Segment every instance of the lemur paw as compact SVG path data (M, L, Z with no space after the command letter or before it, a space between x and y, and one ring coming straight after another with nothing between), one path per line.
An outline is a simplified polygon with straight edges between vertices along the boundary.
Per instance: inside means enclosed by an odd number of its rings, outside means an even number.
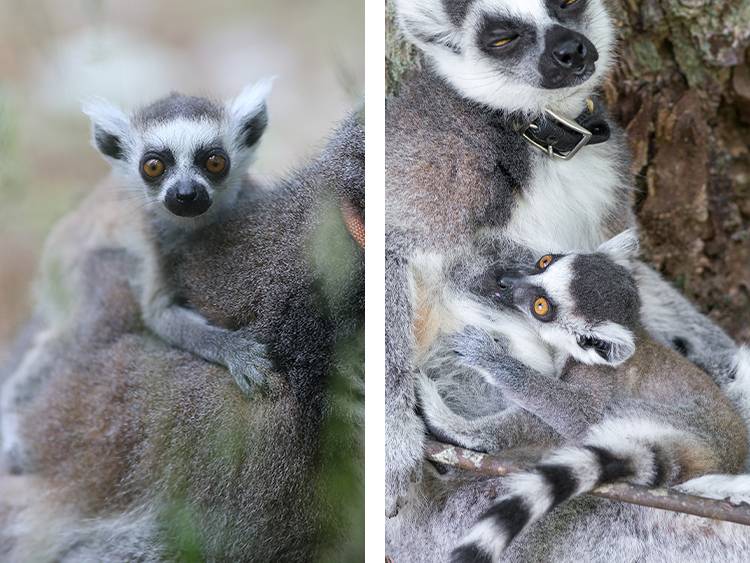
M467 326L462 331L448 335L444 341L444 345L456 354L460 363L472 368L490 369L495 368L500 360L509 355L509 342L507 338L502 336L494 336L483 330L473 326Z
M386 416L386 460L385 491L386 495L385 504L386 517L396 517L400 508L405 505L412 485L421 481L424 451L425 429L422 421L415 412L390 416Z
M225 356L226 365L235 381L245 395L251 396L259 388L264 386L272 369L272 362L267 358L265 346L250 338L235 333L232 345L228 347Z

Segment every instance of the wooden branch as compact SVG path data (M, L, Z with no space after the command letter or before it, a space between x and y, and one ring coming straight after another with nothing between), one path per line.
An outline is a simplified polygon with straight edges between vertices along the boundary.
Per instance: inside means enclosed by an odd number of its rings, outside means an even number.
M589 494L596 496L637 505L683 513L696 516L746 525L750 525L750 505L746 503L735 505L726 500L718 500L699 497L668 489L650 489L646 487L624 484L602 486ZM501 456L485 454L433 441L428 441L425 450L425 458L438 463L476 473L494 476L504 476L530 468L530 464L517 461L510 456Z

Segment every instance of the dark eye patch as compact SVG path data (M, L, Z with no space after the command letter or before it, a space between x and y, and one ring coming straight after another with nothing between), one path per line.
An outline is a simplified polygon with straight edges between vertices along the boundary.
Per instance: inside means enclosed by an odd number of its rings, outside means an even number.
M578 0L573 5L565 6L563 0L547 0L546 7L549 15L552 18L562 22L568 22L575 21L581 17L585 11L587 0Z
M193 162L195 166L212 178L219 180L225 178L230 169L230 158L224 149L218 145L200 148L195 152ZM206 162L211 155L218 155L225 159L226 165L224 169L219 173L213 173L206 168Z
M160 183L166 175L166 171L175 165L176 161L174 155L170 149L154 148L147 148L139 162L139 172L143 180L151 184L155 184ZM146 162L153 159L157 159L163 162L166 170L165 173L157 177L153 178L145 174L143 167Z
M535 27L517 18L492 16L484 16L477 38L478 46L480 50L493 57L509 61L517 61L522 58L525 48L536 43L537 35ZM493 43L503 39L513 39L508 44L496 48Z

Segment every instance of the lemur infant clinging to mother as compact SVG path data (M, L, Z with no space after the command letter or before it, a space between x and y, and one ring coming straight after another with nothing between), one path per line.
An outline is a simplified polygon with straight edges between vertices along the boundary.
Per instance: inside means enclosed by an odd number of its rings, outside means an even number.
M92 120L94 145L112 165L123 186L143 198L143 207L150 230L139 253L143 260L143 271L139 280L142 314L147 327L168 342L210 361L227 367L241 389L247 393L263 381L268 364L261 345L254 340L249 332L235 332L209 325L201 316L179 303L179 290L170 283L169 261L172 248L190 244L192 238L221 219L233 206L240 190L254 189L246 175L267 124L266 98L273 82L268 79L245 88L239 96L225 104L215 103L205 98L186 96L175 93L127 116L107 102L93 102L83 107Z
M263 80L244 89L239 96L225 103L174 93L128 115L105 100L88 101L82 109L92 120L93 144L112 165L116 188L131 195L136 204L131 208L142 212L142 225L131 229L121 228L110 243L123 246L140 259L141 268L132 281L139 294L144 324L165 341L227 368L244 393L249 393L264 380L264 374L270 367L263 348L248 331L232 331L210 325L199 314L180 304L180 291L171 280L170 262L175 249L184 248L222 218L233 206L240 190L253 189L246 173L267 125L266 99L273 81ZM32 392L35 382L29 381L22 363L2 387L2 442L5 458L23 457L18 431L18 410ZM11 468L19 463L10 459Z
M506 396L534 416L526 419L530 436L535 425L551 427L568 447L548 454L532 471L512 477L508 484L510 492L483 515L454 553L454 561L498 561L505 547L520 532L562 502L609 482L624 481L651 486L672 485L707 473L740 471L747 452L747 436L743 421L709 376L677 353L657 343L644 332L639 319L640 301L637 285L629 269L638 244L635 233L627 231L601 245L596 253L545 255L530 269L489 273L480 291L505 307L515 309L537 331L540 341L551 348L560 379L533 371L510 353L505 339L471 327L442 341L460 356L460 361L480 373L488 382L501 388ZM422 408L429 428L441 437L461 443L471 440L453 425L429 381L421 379ZM518 433L519 429L497 424L493 431Z

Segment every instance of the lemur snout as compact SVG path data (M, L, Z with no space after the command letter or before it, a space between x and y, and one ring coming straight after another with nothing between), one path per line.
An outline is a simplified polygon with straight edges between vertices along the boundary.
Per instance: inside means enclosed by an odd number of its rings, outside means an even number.
M555 61L560 67L573 70L575 72L581 72L585 67L588 50L583 42L577 37L569 37L552 48L552 56Z
M173 214L182 217L195 217L202 214L208 210L212 203L211 199L205 187L195 182L186 181L182 181L171 187L167 191L165 195L164 202L165 207Z
M583 35L570 29L558 25L549 29L546 35L546 48L540 60L539 69L542 79L542 85L546 88L559 88L572 86L586 80L594 73L595 64L599 57L596 47Z
M521 271L495 270L484 278L480 291L482 295L489 297L494 301L506 306L512 306L514 303L514 290L520 285L524 276Z

